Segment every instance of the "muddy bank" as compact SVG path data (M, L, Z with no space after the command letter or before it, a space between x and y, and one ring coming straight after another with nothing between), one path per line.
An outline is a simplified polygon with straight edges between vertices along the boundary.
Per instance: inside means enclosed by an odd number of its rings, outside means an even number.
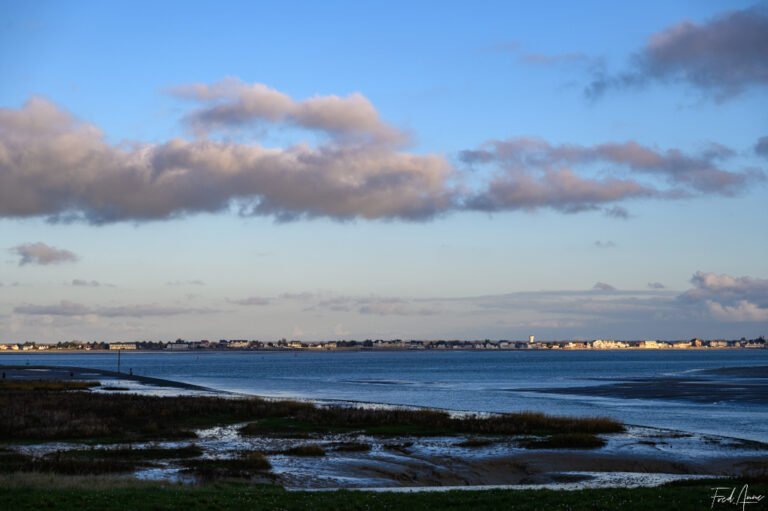
M99 369L63 366L25 365L0 365L0 375L3 380L14 381L28 381L32 380L55 381L59 380L64 381L72 380L77 381L99 381L106 385L119 382L123 385L128 381L143 386L165 389L174 389L219 394L230 394L226 392L202 386L170 380L138 375L134 375L130 373ZM139 387L130 387L126 390L137 391L143 390Z
M768 405L768 365L757 367L733 367L692 372L679 377L659 377L624 379L611 384L576 387L535 389L537 393L545 393L631 399L681 400L703 404L714 404L726 402L755 405ZM507 389L511 391L530 391L530 389Z

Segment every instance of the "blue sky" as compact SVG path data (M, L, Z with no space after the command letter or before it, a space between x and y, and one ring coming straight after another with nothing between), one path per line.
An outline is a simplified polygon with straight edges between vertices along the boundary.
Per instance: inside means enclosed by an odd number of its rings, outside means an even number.
M768 231L765 220L768 119L766 112L768 18L766 5L749 2L547 2L525 5L508 2L259 2L0 2L0 252L0 341L244 338L256 339L417 338L632 338L749 337L768 334Z

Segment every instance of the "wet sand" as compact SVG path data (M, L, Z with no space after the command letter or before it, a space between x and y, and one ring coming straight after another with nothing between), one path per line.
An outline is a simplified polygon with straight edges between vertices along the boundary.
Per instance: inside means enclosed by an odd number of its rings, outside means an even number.
M630 399L680 400L704 404L713 404L725 402L759 405L768 405L768 366L756 367L733 367L692 372L684 376L627 379L604 385L560 388L538 388L535 392ZM530 391L530 389L508 389L515 391Z

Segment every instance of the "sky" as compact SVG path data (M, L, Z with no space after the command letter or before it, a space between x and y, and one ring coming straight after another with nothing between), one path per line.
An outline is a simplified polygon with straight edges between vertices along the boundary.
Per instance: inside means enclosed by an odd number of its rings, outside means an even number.
M362 2L0 1L0 342L238 339L528 339L626 339L753 338L768 333L768 3L734 1Z

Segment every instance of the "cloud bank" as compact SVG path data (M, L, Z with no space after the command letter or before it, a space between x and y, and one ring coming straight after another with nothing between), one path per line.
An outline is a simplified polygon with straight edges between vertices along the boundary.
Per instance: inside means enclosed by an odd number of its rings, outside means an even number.
M750 276L736 277L712 273L696 272L690 282L695 286L679 297L684 302L703 308L717 320L729 322L755 322L768 321L768 280L749 277Z
M730 196L740 193L753 183L765 180L765 175L761 170L753 169L734 171L725 169L722 164L735 155L733 150L718 144L711 144L699 154L687 154L677 149L660 150L634 142L608 143L591 146L575 145L555 145L538 138L518 137L505 140L490 140L478 149L462 151L459 156L461 161L470 166L492 165L498 170L487 187L467 199L467 208L485 211L550 208L567 213L604 208L606 214L626 218L627 210L613 203L640 198L672 199L704 194Z
M14 308L13 312L17 314L28 315L57 316L86 316L90 315L107 318L126 317L138 318L149 317L163 317L187 314L199 314L217 312L211 309L168 307L153 304L143 305L133 305L109 307L90 307L79 303L66 300L63 300L56 304L46 305L22 305Z
M733 196L766 177L760 169L730 170L725 165L737 152L715 143L695 155L676 149L657 149L634 142L612 142L591 146L555 145L541 139L524 137L490 141L477 148L459 152L462 169L450 164L445 156L415 154L402 149L406 136L382 121L370 102L359 94L346 97L324 96L297 101L264 85L227 81L209 85L200 84L182 87L174 92L203 105L186 116L185 122L205 132L252 124L290 124L329 135L313 145L306 143L277 147L200 138L189 140L179 138L160 143L109 144L97 127L79 120L49 101L34 97L19 109L0 109L0 218L44 217L53 222L84 221L95 225L124 221L138 222L176 218L195 213L213 213L235 209L242 216L266 216L282 221L321 217L342 221L360 219L424 221L444 214L462 211L508 211L547 208L566 213L602 209L609 217L628 218L623 202L639 199L667 200L698 195Z
M645 46L635 54L627 71L613 75L599 72L585 90L587 97L594 99L613 89L641 87L654 82L680 82L696 89L719 103L740 94L750 88L765 87L768 83L768 22L768 9L764 6L729 12L702 24L686 21L669 27L651 36Z
M77 261L78 257L72 252L68 250L53 247L41 242L29 243L19 245L11 248L10 252L19 256L19 266L30 265L50 265Z
M109 145L96 127L79 121L50 102L37 98L29 101L20 110L0 109L0 216L16 218L42 216L61 221L83 220L95 224L123 221L161 220L201 212L217 212L235 206L242 215L264 215L286 220L308 217L326 217L342 220L358 218L419 220L429 218L451 207L453 193L450 186L451 169L443 157L408 154L379 143L345 145L333 142L315 147L301 145L279 148L204 140L189 141L178 139L159 144Z

